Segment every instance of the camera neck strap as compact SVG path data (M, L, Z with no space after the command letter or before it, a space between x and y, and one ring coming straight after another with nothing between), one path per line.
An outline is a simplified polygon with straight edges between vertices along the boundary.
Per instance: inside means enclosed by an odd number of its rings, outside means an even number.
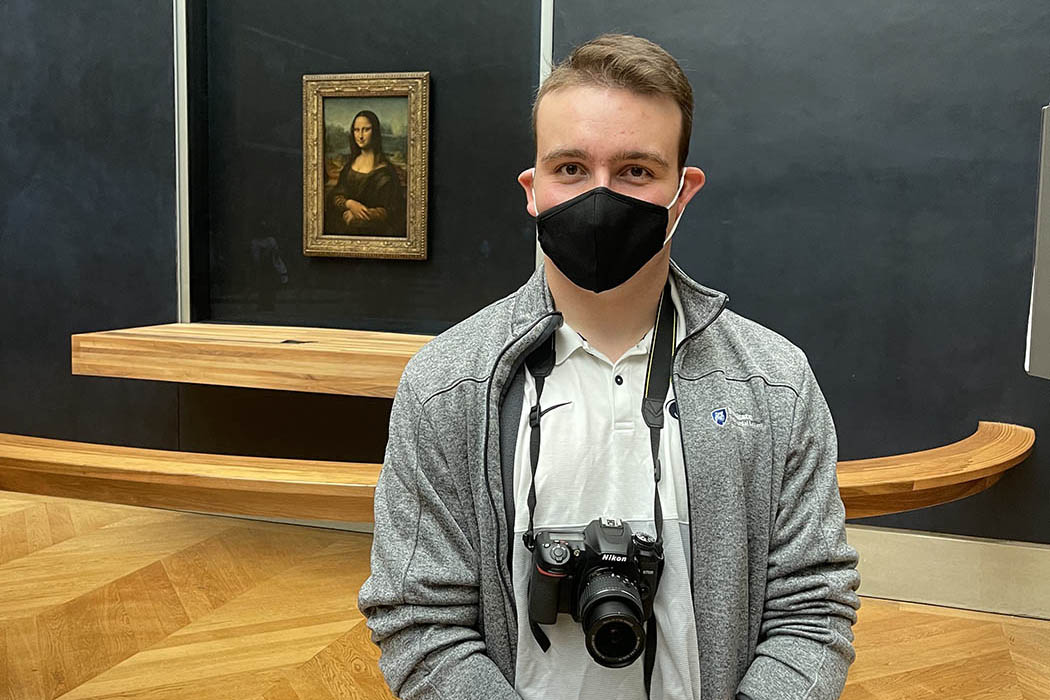
M641 409L643 419L649 428L654 474L654 521L657 543L662 543L662 510L659 495L659 485L662 475L662 468L659 456L660 434L664 424L664 403L669 386L673 354L677 339L677 321L668 280L661 295L647 360L647 370ZM531 552L535 545L534 516L536 501L535 481L540 451L540 420L543 414L564 403L541 410L540 401L545 380L551 373L555 364L555 333L549 339L526 358L526 365L535 382L536 400L529 413L530 440L531 480L528 497L529 525L522 538L525 545Z
M647 359L647 371L641 409L643 419L649 428L654 474L654 523L657 547L662 545L663 518L659 490L662 471L659 455L660 434L664 423L663 406L669 386L674 351L677 341L677 320L668 280L661 295ZM535 382L536 401L529 413L530 438L531 479L528 497L529 519L528 529L523 536L523 543L531 551L535 548L534 515L536 500L536 487L535 482L540 450L540 420L545 412L565 404L558 404L541 411L540 400L545 380L551 373L555 364L555 333L550 338L526 358L526 365ZM650 692L657 642L657 627L654 614L646 623L646 645L643 664L643 679L647 698ZM550 647L549 639L536 622L530 620L530 627L537 642L545 653Z

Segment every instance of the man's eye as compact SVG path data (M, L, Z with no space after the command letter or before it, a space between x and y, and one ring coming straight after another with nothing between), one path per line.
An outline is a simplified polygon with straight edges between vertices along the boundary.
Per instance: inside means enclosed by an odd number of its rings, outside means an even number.
M631 177L638 178L644 177L647 173L646 169L640 166L631 166L628 171Z
M574 175L578 174L578 165L570 163L562 166L564 173L568 175Z

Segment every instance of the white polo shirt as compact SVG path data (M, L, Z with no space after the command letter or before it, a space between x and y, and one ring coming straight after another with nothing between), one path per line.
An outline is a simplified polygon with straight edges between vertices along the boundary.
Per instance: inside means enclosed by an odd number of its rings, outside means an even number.
M655 535L653 506L654 484L650 431L640 414L652 329L614 364L565 323L555 332L556 365L544 384L541 408L569 402L544 414L536 482L535 529L582 529L595 518L608 517L628 521L633 529ZM586 651L582 626L563 612L555 625L542 625L552 644L545 654L533 638L528 619L528 583L533 569L531 552L522 544L521 536L528 528L528 497L531 471L529 411L535 402L535 381L527 371L514 466L515 529L514 548L514 587L519 624L515 690L526 700L645 700L642 656L625 669L601 667ZM660 484L665 564L653 607L659 631L652 683L652 698L700 700L699 657L689 578L689 515L678 413L670 385L664 404L664 421L659 450L663 473ZM672 279L671 293L678 320L678 343L687 335L679 295Z

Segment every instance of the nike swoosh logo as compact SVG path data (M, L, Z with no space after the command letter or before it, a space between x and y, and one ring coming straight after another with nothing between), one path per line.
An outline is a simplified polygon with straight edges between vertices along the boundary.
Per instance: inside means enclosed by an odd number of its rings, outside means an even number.
M571 401L567 401L562 403L551 406L545 409L541 409L540 415L541 420L543 416L550 411L563 406L568 405L572 403Z

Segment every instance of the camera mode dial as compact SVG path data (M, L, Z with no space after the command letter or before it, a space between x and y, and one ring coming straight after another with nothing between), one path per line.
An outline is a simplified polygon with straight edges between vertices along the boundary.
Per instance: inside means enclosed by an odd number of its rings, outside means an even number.
M655 546L656 540L653 536L645 532L635 532L633 535L633 539L636 545L647 548L651 548Z

